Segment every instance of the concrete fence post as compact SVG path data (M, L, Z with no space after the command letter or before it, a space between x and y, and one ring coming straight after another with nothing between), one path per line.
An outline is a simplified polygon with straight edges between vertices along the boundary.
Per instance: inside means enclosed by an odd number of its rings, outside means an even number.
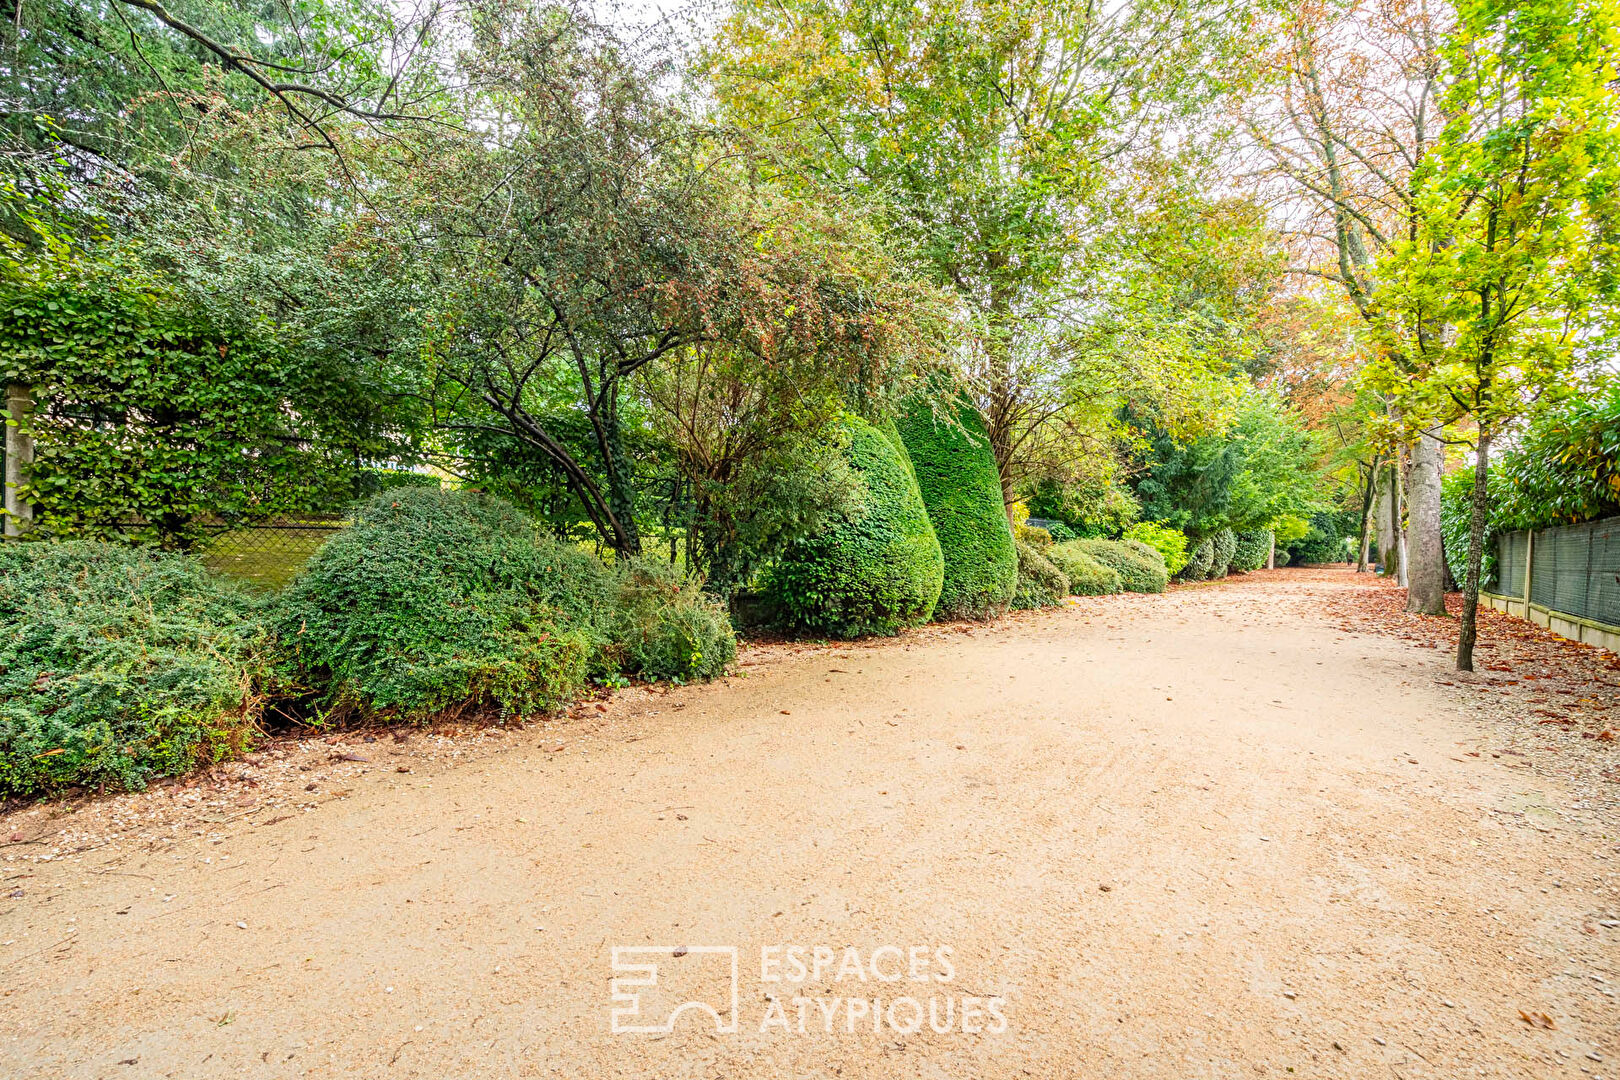
M20 497L20 489L28 482L29 467L34 459L33 439L27 430L27 422L33 411L34 404L30 387L25 384L12 384L7 387L6 401L4 495L4 535L9 538L17 537L27 529L32 517L32 505Z
M1530 619L1530 610L1532 590L1532 575L1534 540L1534 530L1527 530L1526 557L1523 598L1524 604L1524 618Z

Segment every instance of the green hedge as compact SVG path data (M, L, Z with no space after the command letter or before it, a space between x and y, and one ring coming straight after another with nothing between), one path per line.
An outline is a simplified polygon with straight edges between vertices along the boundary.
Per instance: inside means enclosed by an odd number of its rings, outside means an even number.
M944 563L943 582L934 617L940 619L993 617L1006 609L1018 584L1018 560L1001 490L999 473L977 408L959 396L952 415L960 429L937 417L926 399L916 398L897 420L896 426L912 463L922 498L942 551Z
M1209 577L1211 566L1214 560L1214 539L1206 537L1193 546L1188 556L1188 560L1180 575L1181 580L1191 582L1204 580Z
M1126 541L1116 541L1096 539L1082 539L1068 542L1064 547L1081 551L1118 573L1123 591L1143 593L1162 593L1168 585L1168 574L1162 556L1148 545Z
M1043 553L1067 578L1073 595L1107 595L1122 592L1121 576L1112 568L1098 561L1079 546L1086 541L1074 540L1052 546Z
M860 418L847 419L850 460L864 487L861 508L815 537L795 541L767 573L764 586L768 604L787 629L845 639L868 634L892 635L901 629L926 622L934 612L943 581L943 557L914 475L899 442Z
M1228 573L1237 548L1237 535L1231 528L1224 528L1212 535L1212 559L1207 575L1211 579L1225 577Z
M1034 545L1021 541L1016 546L1018 561L1018 583L1012 604L1015 609L1029 609L1058 605L1070 592L1070 584L1065 574Z
M1231 569L1240 572L1248 572L1264 568L1271 551L1272 541L1272 534L1270 530L1255 530L1236 533L1236 546L1231 562Z
M541 536L533 522L505 503L483 495L403 487L374 497L355 514L355 523L327 542L279 597L275 614L285 673L335 719L379 714L418 721L448 709L487 703L518 714L554 708L579 693L593 664L602 667L615 594L613 575L590 553Z
M193 558L97 542L0 544L0 795L37 794L70 785L141 789L152 778L178 774L245 749L255 729L259 699L251 690L264 668L269 638L254 601L233 585L211 575Z

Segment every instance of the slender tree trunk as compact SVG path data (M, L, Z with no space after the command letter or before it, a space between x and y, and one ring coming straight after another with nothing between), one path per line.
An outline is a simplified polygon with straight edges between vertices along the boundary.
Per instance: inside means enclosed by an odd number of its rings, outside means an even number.
M1440 521L1442 448L1436 429L1421 431L1413 446L1407 470L1408 568L1408 586L1407 611L1429 615L1445 615L1445 579L1446 571Z
M1391 523L1391 506L1393 501L1392 480L1380 462L1375 515L1379 556L1383 576L1389 576L1395 573L1395 541Z
M1362 524L1357 573L1365 572L1368 568L1378 472L1381 466L1379 458L1375 456L1368 469L1364 493L1362 513Z
M1394 544L1395 575L1398 583L1404 589L1408 584L1406 532L1403 519L1405 515L1403 474L1404 449L1397 446L1394 459L1391 464L1391 525Z
M1481 424L1478 435L1471 514L1467 568L1456 664L1459 671L1473 671L1473 653L1477 637L1477 612L1482 566L1484 536L1488 513L1489 499L1487 482L1491 431Z

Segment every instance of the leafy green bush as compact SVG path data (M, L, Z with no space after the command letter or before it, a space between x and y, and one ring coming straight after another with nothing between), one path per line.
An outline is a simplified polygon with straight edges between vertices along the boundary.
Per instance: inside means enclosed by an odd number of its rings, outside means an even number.
M848 639L866 634L892 635L903 628L926 622L934 611L943 580L943 558L913 473L895 441L862 419L848 418L850 461L862 480L861 506L815 536L794 541L765 575L765 600L788 629Z
M1231 570L1241 572L1255 571L1264 567L1271 552L1272 534L1269 530L1254 530L1236 533L1236 546L1231 563Z
M387 715L418 721L445 710L490 703L509 714L551 709L573 697L584 685L591 664L601 664L615 593L613 576L591 553L542 537L533 522L505 503L487 496L418 487L380 493L354 514L354 524L328 541L280 596L274 613L287 676L318 694L318 704L336 714Z
M1077 538L1078 534L1067 523L1052 519L1045 529L1052 540L1058 543Z
M1211 538L1206 537L1193 547L1188 556L1188 560L1180 575L1183 581L1201 581L1207 578L1214 559L1214 544Z
M896 428L910 457L918 486L944 558L943 584L934 617L941 619L993 617L1006 609L1017 585L1018 562L1002 493L999 473L978 410L960 396L952 405L956 426L937 416L927 399L917 398L897 420Z
M1168 575L1164 561L1157 551L1139 543L1134 547L1128 542L1094 539L1079 539L1064 545L1086 553L1098 562L1113 569L1118 575L1124 591L1144 593L1161 593L1168 585Z
M1156 522L1138 522L1123 532L1123 539L1140 542L1157 551L1164 562L1168 573L1173 575L1179 573L1188 562L1187 536L1178 529Z
M1599 387L1536 414L1518 440L1489 468L1490 522L1497 532L1582 522L1620 514L1620 380L1611 380L1606 387ZM1457 569L1466 565L1461 558L1453 566L1454 577ZM1472 469L1455 474L1472 478Z
M1122 592L1122 582L1118 572L1097 560L1080 547L1086 541L1075 540L1055 545L1042 554L1067 577L1072 595L1108 595Z
M641 561L622 571L614 609L611 638L624 670L651 679L689 680L710 678L723 673L736 655L736 636L723 604L704 593L699 583L663 562Z
M151 778L174 775L243 750L254 732L259 707L254 685L263 670L269 639L253 600L188 557L96 542L0 545L0 795L31 794L71 785L141 789Z
M1237 547L1236 533L1230 528L1224 528L1215 533L1211 538L1212 544L1212 556L1211 563L1207 576L1212 579L1227 576Z
M1278 567L1284 567L1289 565L1290 559L1289 552L1285 549L1279 548L1275 550L1274 559L1274 564Z
M1453 576L1460 586L1465 582L1471 525L1474 476L1472 469L1463 469L1444 476L1442 480L1441 527L1444 554ZM1497 538L1502 528L1494 514L1488 514L1484 531L1480 587L1486 590L1497 582ZM1487 471L1487 489L1493 508L1505 484L1499 474Z
M1318 511L1310 515L1308 531L1304 537L1290 545L1291 561L1294 565L1342 562L1349 556L1346 539L1359 529L1358 515L1351 512Z
M1020 543L1026 543L1038 549L1044 549L1051 546L1054 542L1053 534L1045 527L1021 524L1016 527L1015 534L1015 540Z
M1011 605L1019 610L1058 605L1070 592L1070 584L1065 574L1034 545L1020 541L1016 547L1019 564L1018 586Z

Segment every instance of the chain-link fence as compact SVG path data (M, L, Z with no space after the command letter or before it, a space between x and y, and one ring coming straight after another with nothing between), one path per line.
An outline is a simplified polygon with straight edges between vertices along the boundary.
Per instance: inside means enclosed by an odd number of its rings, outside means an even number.
M213 569L241 579L257 587L275 589L284 586L319 548L349 522L337 515L301 515L294 517L283 517L240 527L222 527L197 546L196 553Z
M1526 595L1526 574L1530 604L1552 613L1620 628L1620 517L1587 523L1535 531L1504 534L1498 538L1498 594L1518 600Z

